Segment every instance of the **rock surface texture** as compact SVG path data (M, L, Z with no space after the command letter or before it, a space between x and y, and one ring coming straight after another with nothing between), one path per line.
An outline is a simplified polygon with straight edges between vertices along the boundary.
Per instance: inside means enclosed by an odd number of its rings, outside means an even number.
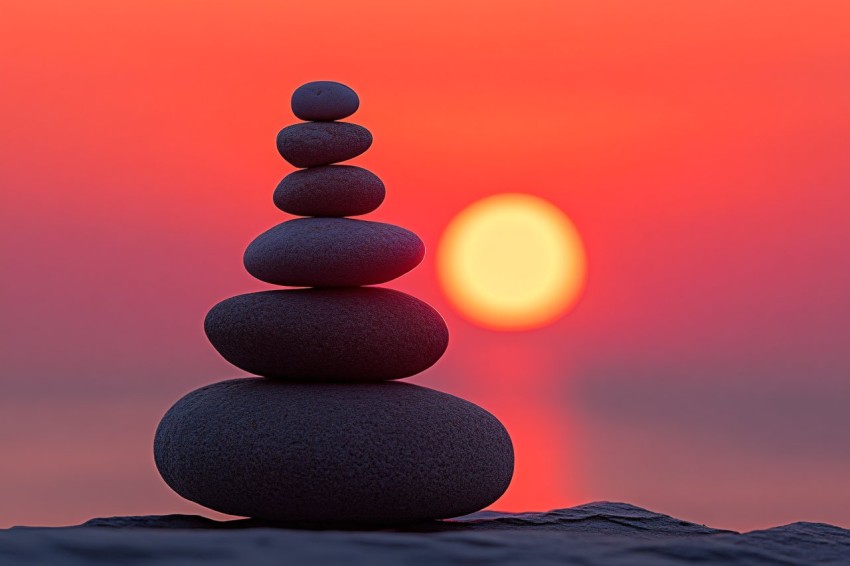
M381 205L385 197L385 187L381 180L368 170L358 167L346 165L328 165L299 170L287 175L280 183L274 193L274 201L277 207L290 214L301 216L323 216L334 217L357 216L374 211Z
M354 158L368 150L372 143L372 136L366 128L355 124L340 122L309 122L289 126L280 131L277 138L278 151L285 160L296 167L309 167L332 164Z
M315 385L248 378L220 382L189 393L167 413L157 431L157 464L167 483L182 496L212 509L233 515L258 516L277 521L332 522L341 517L360 522L391 523L465 515L486 506L504 492L511 478L512 447L509 436L499 421L478 406L444 393L407 383L341 384Z
M331 81L314 81L301 86L293 92L291 104L293 112L299 119L307 121L330 121L343 119L356 112L359 106L359 97L352 89L340 83Z
M205 321L205 331L212 344L226 360L247 372L267 377L305 381L359 382L398 379L419 373L434 364L443 355L448 343L448 330L438 312L419 299L398 291L382 288L357 287L336 289L298 289L266 291L240 295L225 300L210 309Z
M525 566L575 564L589 566L713 565L850 564L850 530L822 523L800 523L744 533L720 530L666 516L623 503L598 502L549 512L515 514L483 512L456 519L377 530L300 530L253 519L215 521L204 517L183 515L95 518L77 527L49 528L18 527L0 532L0 564L158 563L196 565L207 564L344 564L351 565L402 564L416 566L485 564Z
M391 224L343 218L301 218L284 222L259 235L248 247L244 256L245 267L252 276L269 283L288 286L347 287L378 284L393 280L415 268L424 259L425 245L414 233Z
M279 153L294 166L308 168L287 175L274 192L274 203L285 211L314 217L284 221L257 237L244 253L244 265L251 275L270 284L307 288L262 291L235 296L216 304L203 323L210 342L227 361L257 377L220 382L189 393L165 414L154 437L154 459L163 479L181 496L218 511L263 520L317 525L400 525L467 514L493 504L507 488L513 472L513 448L508 433L495 417L468 401L419 386L389 381L419 374L439 360L448 346L448 328L438 312L417 298L391 289L363 287L393 280L416 267L424 259L425 245L414 233L390 224L343 218L376 210L384 198L384 184L372 173L359 167L331 165L364 153L372 143L371 133L359 125L332 121L351 115L360 105L356 93L340 83L321 82L304 85L294 93L291 106L296 116L314 121L284 127L277 139Z

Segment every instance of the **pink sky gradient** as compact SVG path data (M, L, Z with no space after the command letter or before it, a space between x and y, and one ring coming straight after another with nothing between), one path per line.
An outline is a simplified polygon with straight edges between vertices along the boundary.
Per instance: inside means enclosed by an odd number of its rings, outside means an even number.
M173 494L158 477L151 455L154 426L170 405L191 388L242 374L219 357L205 339L201 325L208 307L225 297L267 287L244 272L240 257L251 238L286 218L270 201L276 182L291 170L273 148L276 131L295 120L288 107L290 93L304 81L337 79L357 89L363 103L351 120L370 128L376 140L371 150L354 162L375 171L387 184L387 201L372 217L413 229L430 249L420 268L389 285L423 298L444 314L453 336L445 359L412 381L465 397L502 418L515 440L518 461L514 483L496 508L536 511L602 499L621 500L717 527L750 529L803 519L850 526L850 253L850 39L850 4L843 2L722 1L326 2L11 2L0 18L0 227L3 255L0 390L0 524L69 525L95 516L205 511ZM516 334L477 328L454 312L437 285L432 251L451 217L478 198L502 192L528 192L554 202L577 224L590 261L587 290L576 310L550 327Z

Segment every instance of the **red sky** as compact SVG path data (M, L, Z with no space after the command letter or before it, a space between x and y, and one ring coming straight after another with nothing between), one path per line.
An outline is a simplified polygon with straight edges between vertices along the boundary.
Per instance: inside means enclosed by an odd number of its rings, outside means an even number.
M271 204L272 190L289 168L274 151L275 132L295 120L287 105L294 87L311 80L340 80L358 90L362 108L350 119L371 129L376 143L356 163L375 171L387 184L388 200L372 217L416 230L432 252L451 217L478 198L502 192L525 192L548 198L573 219L584 239L589 259L589 286L576 310L552 326L520 334L477 329L454 313L436 283L433 252L417 270L390 285L433 303L449 322L453 340L445 359L413 381L466 397L501 417L513 435L518 457L514 485L496 507L509 510L561 507L599 499L622 500L718 527L745 529L804 519L850 526L850 329L850 257L850 109L850 5L843 1L389 2L40 2L4 1L0 21L0 221L3 257L0 398L0 527L15 524L68 524L101 515L200 511L177 497L158 479L151 457L152 430L170 404L193 387L241 374L216 355L203 336L202 321L209 306L230 295L268 287L244 273L240 257L250 239L286 217Z

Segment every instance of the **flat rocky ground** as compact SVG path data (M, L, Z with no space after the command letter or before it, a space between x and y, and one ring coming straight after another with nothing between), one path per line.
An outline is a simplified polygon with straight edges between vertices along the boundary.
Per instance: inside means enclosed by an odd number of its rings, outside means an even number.
M459 519L390 530L313 530L283 527L249 520L219 522L196 516L175 515L94 519L80 526L56 528L18 527L0 531L0 564L88 564L92 563L233 564L361 564L365 565L500 564L662 565L675 564L850 564L850 531L826 524L798 523L744 534L719 530L658 514L628 504L601 502L543 513L509 514L482 512Z

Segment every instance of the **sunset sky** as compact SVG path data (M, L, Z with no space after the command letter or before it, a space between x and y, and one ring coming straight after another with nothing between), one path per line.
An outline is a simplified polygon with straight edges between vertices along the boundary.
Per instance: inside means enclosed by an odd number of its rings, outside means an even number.
M599 500L624 501L711 526L746 530L806 519L850 527L850 9L847 1L580 1L210 1L152 2L3 0L0 15L0 228L3 264L0 357L0 526L72 524L97 516L209 512L176 496L157 475L152 456L153 429L169 406L194 387L243 374L219 357L203 335L206 310L225 297L271 287L248 276L241 255L253 237L288 217L271 203L274 186L292 169L275 151L277 130L296 121L288 105L292 90L310 80L338 80L359 92L361 109L348 120L368 127L376 141L367 153L351 162L374 171L388 187L385 205L366 218L398 224L419 234L429 250L421 267L386 285L420 297L442 312L452 338L445 358L411 381L470 399L502 419L514 439L517 461L513 485L494 508L510 511L541 510ZM439 285L433 251L453 217L481 198L508 192L528 193L549 200L573 221L584 243L588 275L581 300L568 314L549 326L521 332L489 330L462 318Z

